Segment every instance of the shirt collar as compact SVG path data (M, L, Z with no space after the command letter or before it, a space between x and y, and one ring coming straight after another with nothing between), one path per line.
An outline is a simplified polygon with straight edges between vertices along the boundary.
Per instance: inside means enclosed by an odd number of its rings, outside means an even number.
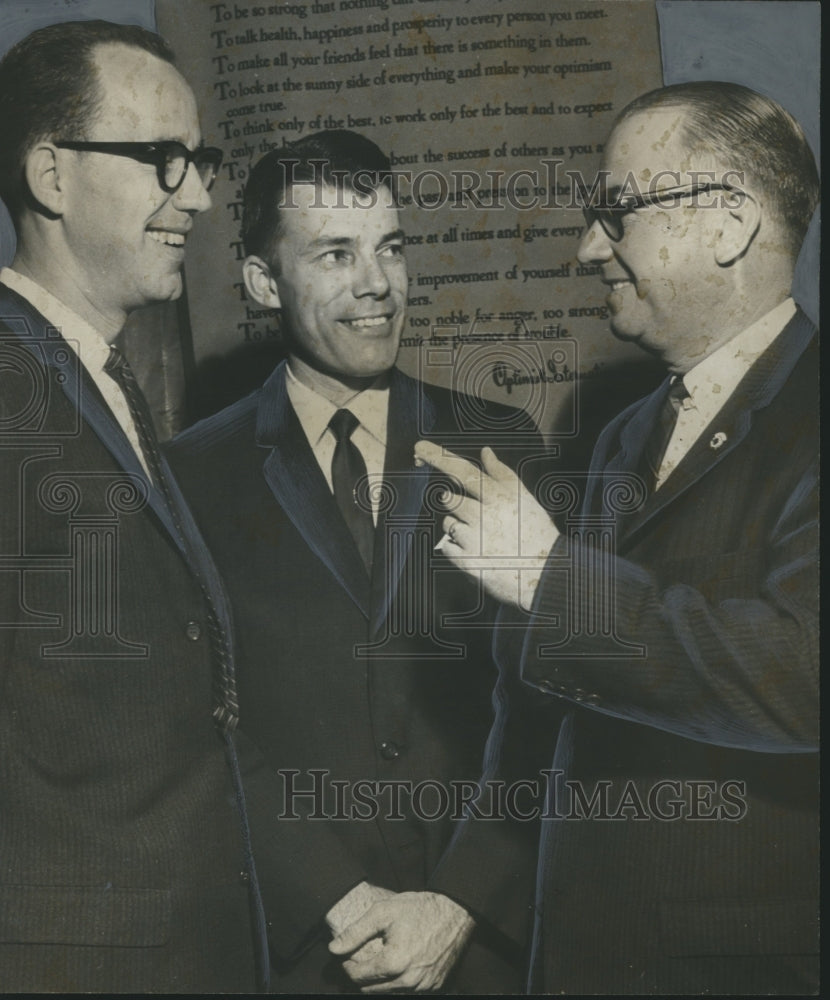
M795 314L796 308L793 298L789 297L705 358L683 376L683 382L690 395L689 405L714 416L736 389L739 383L754 363L784 329Z
M330 419L338 409L330 400L298 380L291 369L290 363L286 362L286 392L313 448L317 445L327 430ZM350 410L363 428L385 449L386 443L389 395L388 380L382 375L371 386L352 397L344 408Z
M85 320L35 281L6 266L0 272L0 281L27 300L33 307L39 311L50 324L59 330L67 341L77 352L87 370L103 370L105 364L110 355L110 346L101 333Z

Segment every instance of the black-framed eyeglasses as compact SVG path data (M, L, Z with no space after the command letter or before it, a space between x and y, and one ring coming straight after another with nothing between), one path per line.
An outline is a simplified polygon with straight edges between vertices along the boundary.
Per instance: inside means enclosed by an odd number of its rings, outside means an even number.
M168 193L174 192L183 184L190 162L194 165L205 189L210 190L217 176L223 157L222 149L200 146L191 152L181 141L167 140L152 142L105 142L60 140L54 143L57 147L82 152L97 152L129 157L156 167L159 184Z
M714 190L737 191L733 187L723 184L709 182L661 190L638 195L623 195L614 203L607 202L594 205L584 205L582 209L586 224L589 229L595 221L599 222L607 236L614 242L621 240L624 233L623 218L637 209L654 205L670 207L683 198Z

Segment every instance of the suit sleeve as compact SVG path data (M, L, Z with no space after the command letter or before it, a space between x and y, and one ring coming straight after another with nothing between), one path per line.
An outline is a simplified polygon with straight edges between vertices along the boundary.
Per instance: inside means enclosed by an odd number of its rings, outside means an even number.
M676 582L662 586L654 572L623 558L608 556L574 535L559 537L552 550L535 597L531 623L525 633L502 629L497 634L498 657L505 662L519 662L522 680L539 691L613 716L649 725L684 737L728 747L780 753L816 750L818 734L818 470L816 461L797 482L768 537L759 537L728 567L715 574L716 585L708 590ZM572 625L601 620L606 581L612 581L615 612L613 635ZM621 658L619 641L642 645L642 656ZM567 656L555 656L556 646L567 649Z
M526 946L532 924L532 905L537 859L539 828L538 819L544 785L539 772L550 764L564 706L542 699L520 682L516 663L499 663L497 684L493 692L494 722L486 744L479 795L468 807L466 820L457 826L453 838L429 882L429 888L461 903L480 923L494 929L518 947ZM551 466L540 439L518 458L510 453L498 456L519 470L526 486L533 491L537 479ZM494 621L497 607L492 607Z
M532 924L532 909L539 840L539 822L545 785L540 772L550 765L565 706L548 699L541 699L520 682L515 670L502 668L493 696L495 720L487 742L479 795L471 804L429 882L430 890L442 893L464 906L480 924L493 928L520 949L528 945Z

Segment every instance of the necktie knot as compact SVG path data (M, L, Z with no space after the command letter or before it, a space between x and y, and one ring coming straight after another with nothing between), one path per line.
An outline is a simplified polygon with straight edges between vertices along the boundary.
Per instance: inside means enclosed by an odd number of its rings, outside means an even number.
M655 488L666 452L672 437L679 413L684 400L691 397L681 377L676 379L670 386L663 401L655 424L646 442L644 450L645 469L646 475L650 482L651 489Z
M685 385L682 378L677 378L671 385L668 394L666 406L671 406L674 414L678 413L684 401L691 396Z
M349 409L338 409L331 418L328 425L334 434L338 443L344 441L349 441L354 431L359 425L359 421Z
M132 374L125 356L116 348L111 346L107 359L104 365L104 371L117 382L125 374Z

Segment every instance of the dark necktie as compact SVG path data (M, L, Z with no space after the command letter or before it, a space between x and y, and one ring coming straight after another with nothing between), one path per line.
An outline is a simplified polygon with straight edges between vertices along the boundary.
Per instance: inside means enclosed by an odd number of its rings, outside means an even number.
M350 438L360 422L348 409L340 409L331 418L329 425L336 438L336 445L332 461L332 479L334 495L346 523L356 543L367 572L371 575L374 540L374 526L372 512L357 502L356 485L367 473L365 462L359 450Z
M664 400L656 422L646 442L643 455L644 460L643 467L644 476L649 479L649 488L652 492L655 489L658 475L676 424L679 412L684 399L690 395L681 378L677 378L671 385Z
M121 388L133 419L144 459L155 485L161 494L174 525L181 547L188 553L190 567L194 571L207 606L207 629L212 655L217 669L214 673L214 693L217 704L213 712L214 718L223 729L234 729L239 713L235 679L232 671L230 654L226 633L217 613L214 601L198 567L182 525L179 510L166 476L149 407L127 360L117 349L113 347L103 369Z

